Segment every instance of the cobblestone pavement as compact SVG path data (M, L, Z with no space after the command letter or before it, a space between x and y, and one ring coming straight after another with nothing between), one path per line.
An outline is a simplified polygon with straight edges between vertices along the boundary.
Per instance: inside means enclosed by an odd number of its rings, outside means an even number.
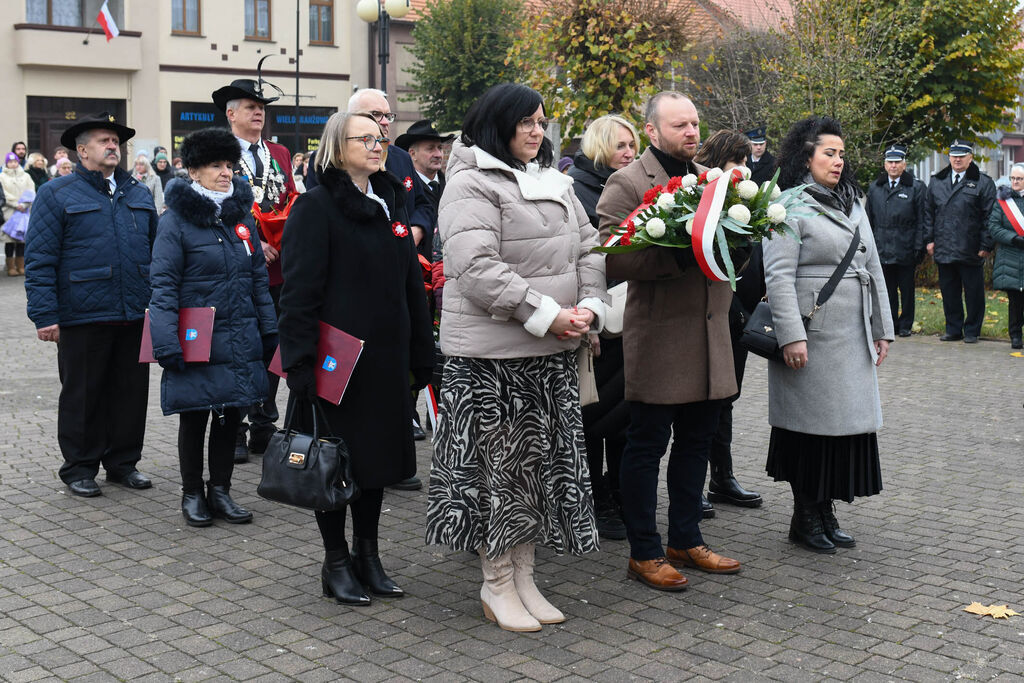
M22 279L0 280L0 351L4 360L0 396L0 519L0 677L8 681L329 680L671 680L1019 680L1024 678L1024 616L999 621L962 612L969 602L1007 604L1024 613L1022 438L1024 434L1024 358L1011 357L1007 343L944 344L931 337L899 340L880 373L886 425L880 434L885 489L881 495L839 507L839 519L857 536L858 548L822 557L795 548L785 540L789 518L788 488L765 479L763 467L767 439L765 361L751 360L743 396L737 406L736 463L740 482L763 493L767 503L756 511L719 506L717 517L702 524L708 543L745 563L737 576L690 574L691 589L679 594L658 593L626 579L627 544L613 541L585 559L540 554L538 581L569 620L534 634L508 634L483 618L478 598L480 575L475 557L423 544L426 493L387 492L381 530L383 563L409 594L403 599L378 599L368 608L347 608L321 597L318 574L322 554L312 514L272 504L256 496L259 461L237 467L233 493L256 514L251 526L192 529L183 525L176 454L176 419L160 416L158 371L153 372L146 448L140 469L154 479L154 489L138 492L101 483L105 496L87 500L70 496L55 474L60 462L55 436L57 381L54 345L37 342L25 314ZM419 445L420 473L429 468L429 444Z

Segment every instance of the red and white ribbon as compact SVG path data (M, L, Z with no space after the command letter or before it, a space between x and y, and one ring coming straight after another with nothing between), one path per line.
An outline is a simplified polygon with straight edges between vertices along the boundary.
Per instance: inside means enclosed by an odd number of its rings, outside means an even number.
M707 278L713 281L729 282L728 275L722 271L714 257L713 249L716 238L716 231L723 207L731 177L727 173L708 183L703 192L692 225L692 241L695 258Z
M1007 200L999 199L998 202L1009 222L1019 236L1024 237L1024 216L1015 202L1011 200Z
M643 203L639 206L622 221L619 225L619 227L624 229L643 211L650 207L650 204ZM621 236L626 233L617 233L613 231L610 236L602 246L606 247L613 246L619 243Z

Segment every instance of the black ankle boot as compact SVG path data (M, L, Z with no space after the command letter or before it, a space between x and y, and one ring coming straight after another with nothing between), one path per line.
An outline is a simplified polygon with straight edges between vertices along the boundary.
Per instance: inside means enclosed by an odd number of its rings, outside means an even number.
M602 482L599 486L595 480L593 487L594 504L597 530L601 539L622 540L627 538L626 528L623 521L621 510L609 490Z
M737 481L733 473L731 454L711 457L710 478L708 496L709 501L716 503L722 502L743 507L758 507L762 505L763 501L761 494L744 489Z
M187 491L183 492L181 507L183 516L187 524L194 527L206 527L212 525L213 521L208 508L207 503L205 498L201 491Z
M715 518L715 511L713 506L706 497L702 494L701 499L701 503L702 517L706 519Z
M836 546L840 547L849 548L855 547L856 543L854 538L839 528L839 524L834 513L834 504L832 500L827 500L820 504L819 508L825 534L830 541Z
M353 537L352 562L354 573L359 580L372 594L385 597L402 597L404 593L384 571L379 556L377 539L366 539Z
M236 504L229 494L229 486L219 486L207 483L207 503L212 517L222 518L229 523L236 524L249 523L253 517L251 512Z
M809 504L796 500L794 504L794 510L789 533L789 540L817 553L830 554L836 553L836 547L826 536L820 512L817 504Z
M371 600L353 572L352 559L347 548L339 550L327 551L321 572L322 587L324 597L334 597L338 603L356 606L363 606L371 604Z
M233 456L234 463L239 464L248 462L249 452L246 435L246 426L242 425L236 434L236 441Z

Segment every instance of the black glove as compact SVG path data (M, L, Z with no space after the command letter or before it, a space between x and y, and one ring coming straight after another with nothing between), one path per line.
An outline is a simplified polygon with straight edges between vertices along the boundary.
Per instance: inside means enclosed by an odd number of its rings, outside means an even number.
M734 266L735 271L738 275L745 270L749 263L753 248L752 244L748 244L734 248L730 253Z
M673 251L673 255L679 268L684 271L693 266L697 265L696 259L693 252L694 247L686 248L681 248L667 247Z
M182 352L178 352L157 359L158 364L165 370L171 370L180 372L185 370L186 367Z
M419 391L425 388L431 381L433 377L433 367L426 367L424 368L414 368L410 371L412 376L411 389L414 391Z
M262 356L264 365L270 366L269 365L276 351L279 341L278 335L274 333L266 335L262 336Z
M303 362L289 369L287 372L286 382L289 389L296 394L298 398L306 400L311 400L317 397L315 371L309 363Z
M1011 245L1019 249L1024 249L1024 237L1018 236L1020 235L1015 235L1011 240Z

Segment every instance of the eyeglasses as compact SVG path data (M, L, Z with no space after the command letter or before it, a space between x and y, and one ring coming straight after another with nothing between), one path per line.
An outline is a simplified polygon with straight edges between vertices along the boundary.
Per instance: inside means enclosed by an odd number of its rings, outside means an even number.
M1020 176L1010 176L1010 180L1013 181L1024 181L1024 177Z
M551 120L544 118L535 119L528 117L524 117L518 121L517 127L520 132L529 133L533 131L538 124L542 131L546 131Z
M393 122L396 118L396 114L391 112L386 113L378 111L370 111L366 113L371 115L376 121L380 122L386 119L389 122Z
M390 139L386 137L377 137L370 135L365 135L359 136L346 137L345 140L358 140L362 142L367 151L372 151L378 143L382 146L387 145L390 141Z

